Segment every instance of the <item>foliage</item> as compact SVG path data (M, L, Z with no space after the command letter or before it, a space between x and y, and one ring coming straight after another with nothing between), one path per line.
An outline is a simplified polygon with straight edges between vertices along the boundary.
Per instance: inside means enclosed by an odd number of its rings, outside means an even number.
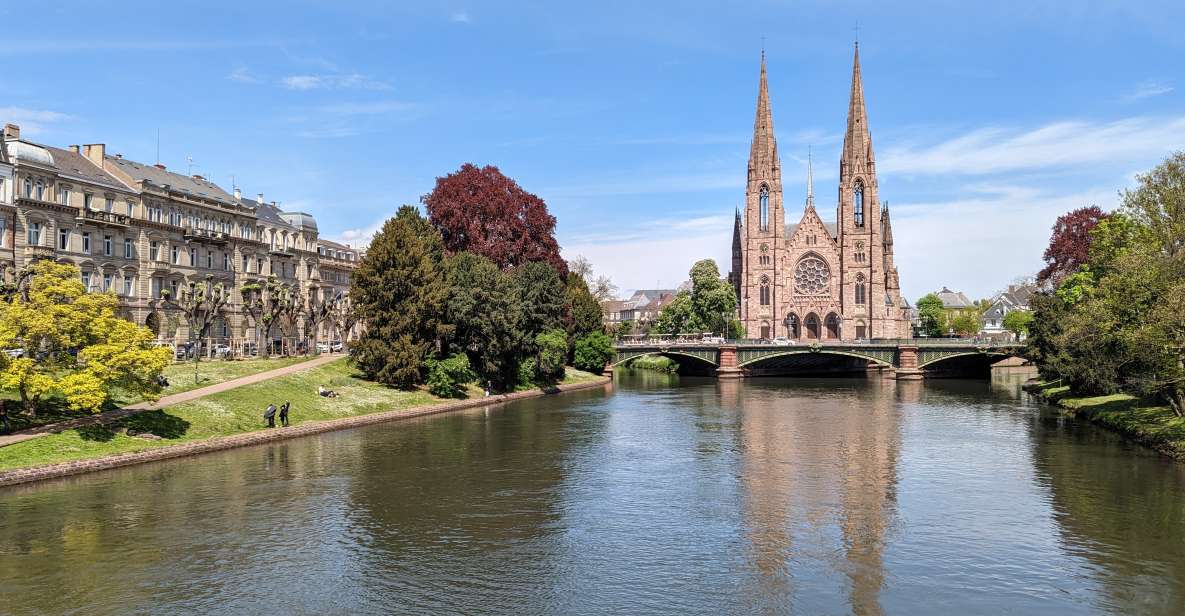
M542 332L562 326L562 322L566 287L554 268L543 262L530 262L514 269L512 275L515 292L520 299L522 308L519 326L525 340L532 341Z
M949 328L953 330L956 335L965 336L975 335L979 331L980 325L980 320L979 313L974 310L962 310L950 316L949 321Z
M200 348L201 342L209 333L211 327L222 313L223 309L230 298L230 293L219 283L192 282L181 290L176 302L189 328L191 338L198 346L194 353L197 362L201 355Z
M692 287L690 291L680 291L675 297L660 313L654 328L660 333L670 334L710 332L724 336L729 336L739 331L735 323L736 299L734 288L726 281L722 280L714 260L706 259L694 264L690 271Z
M564 365L567 354L567 342L566 333L560 329L554 329L539 334L535 339L535 345L537 349L536 362L537 377L544 382L551 382L563 376Z
M1038 273L1037 278L1038 283L1050 282L1057 284L1087 262L1091 243L1091 230L1108 216L1097 206L1078 208L1059 217L1055 223L1050 243L1043 256L1047 266Z
M654 326L655 331L662 334L676 334L693 331L690 325L693 321L691 298L691 292L684 290L677 293L674 299L661 310Z
M1033 313L1027 310L1013 310L1004 316L1002 325L1007 330L1013 333L1019 338L1028 334L1030 326L1033 321Z
M919 299L916 304L921 332L925 335L931 337L940 337L944 335L945 313L943 302L936 294L930 293Z
M295 314L299 306L299 291L279 280L272 275L262 282L250 282L240 287L244 310L252 318L256 331L256 342L260 347L259 351L263 357L271 354L271 343L274 327L281 324L284 319Z
M574 366L579 369L599 374L603 371L605 365L612 359L614 352L612 341L609 336L601 332L594 332L576 340L574 352Z
M0 349L23 348L25 356L16 359L0 353L0 387L17 391L26 412L34 414L39 403L51 396L62 396L72 410L92 412L100 410L116 390L154 400L159 389L155 379L172 359L169 349L152 347L153 332L116 316L117 298L111 293L89 293L83 288L77 267L41 260L30 266L22 288L0 304Z
M646 355L633 359L628 363L628 367L632 369L644 370L674 374L678 372L680 366L676 361L666 356L658 355Z
M546 262L564 277L567 273L567 265L561 257L554 233L556 221L541 198L524 190L513 180L505 176L494 166L478 167L466 162L458 171L439 178L432 192L422 198L432 225L439 231L445 249L452 253L466 251L484 255L504 270L531 262Z
M603 312L600 304L590 291L584 279L573 271L568 275L565 293L565 313L564 324L570 340L575 340L591 333L602 331Z
M522 308L519 296L510 275L502 271L489 259L469 252L459 252L446 261L446 276L448 295L445 310L445 319L454 328L446 340L449 352L465 352L478 375L483 381L500 390L512 388L517 382L517 369L524 343L519 324Z
M352 348L352 358L367 377L389 385L408 389L421 382L423 363L441 338L452 330L442 321L448 293L443 264L444 250L440 235L414 207L404 205L378 232L351 280L350 296L360 318L366 322L366 329Z
M472 370L467 356L463 353L458 353L443 360L428 360L426 364L428 372L427 385L430 392L434 395L444 398L465 398L465 385L477 380L477 374Z

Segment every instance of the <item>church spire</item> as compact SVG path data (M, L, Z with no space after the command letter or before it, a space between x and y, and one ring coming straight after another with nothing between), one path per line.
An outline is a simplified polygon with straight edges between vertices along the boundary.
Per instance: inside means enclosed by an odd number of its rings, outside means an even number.
M761 58L760 80L749 166L751 174L756 171L758 175L768 177L777 166L777 149L768 90L764 49L763 48Z
M810 146L808 146L807 184L806 207L808 209L813 209L814 207L813 180L812 155Z
M858 41L855 48L851 88L848 116L842 157L844 162L851 164L871 163L874 159L871 142L871 138L868 127L859 56Z

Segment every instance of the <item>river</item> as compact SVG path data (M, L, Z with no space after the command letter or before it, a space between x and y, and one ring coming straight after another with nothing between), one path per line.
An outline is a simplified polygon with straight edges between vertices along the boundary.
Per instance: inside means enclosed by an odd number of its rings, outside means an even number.
M906 383L877 379L754 379L741 382L648 374L619 374L616 391L595 390L309 437L280 443L0 490L0 614L260 613L281 614L417 613L422 614L1181 614L1185 605L1185 468L1088 424L1064 418L1031 402L1019 389L1020 375L999 374L990 381L940 380Z

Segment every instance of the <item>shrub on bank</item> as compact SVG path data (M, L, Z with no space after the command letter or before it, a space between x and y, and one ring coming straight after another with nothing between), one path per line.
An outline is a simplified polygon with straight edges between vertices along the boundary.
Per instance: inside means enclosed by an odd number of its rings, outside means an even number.
M464 353L459 353L442 360L428 360L426 364L428 371L427 385L430 392L434 395L444 398L465 398L465 385L476 380L477 376L471 368L468 358Z
M591 372L599 375L613 356L613 348L612 341L609 336L601 332L595 332L576 340L574 354L574 366L579 369Z

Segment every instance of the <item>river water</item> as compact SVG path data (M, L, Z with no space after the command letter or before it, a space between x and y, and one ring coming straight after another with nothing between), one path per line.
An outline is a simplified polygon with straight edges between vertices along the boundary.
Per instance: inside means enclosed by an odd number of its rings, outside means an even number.
M1185 614L1185 470L1095 427L1038 408L1019 390L1020 376L998 375L990 381L895 382L871 379L756 379L740 382L648 374L619 374L617 391L595 390L353 430L0 491L0 614L242 613L281 614L419 613L424 614Z

